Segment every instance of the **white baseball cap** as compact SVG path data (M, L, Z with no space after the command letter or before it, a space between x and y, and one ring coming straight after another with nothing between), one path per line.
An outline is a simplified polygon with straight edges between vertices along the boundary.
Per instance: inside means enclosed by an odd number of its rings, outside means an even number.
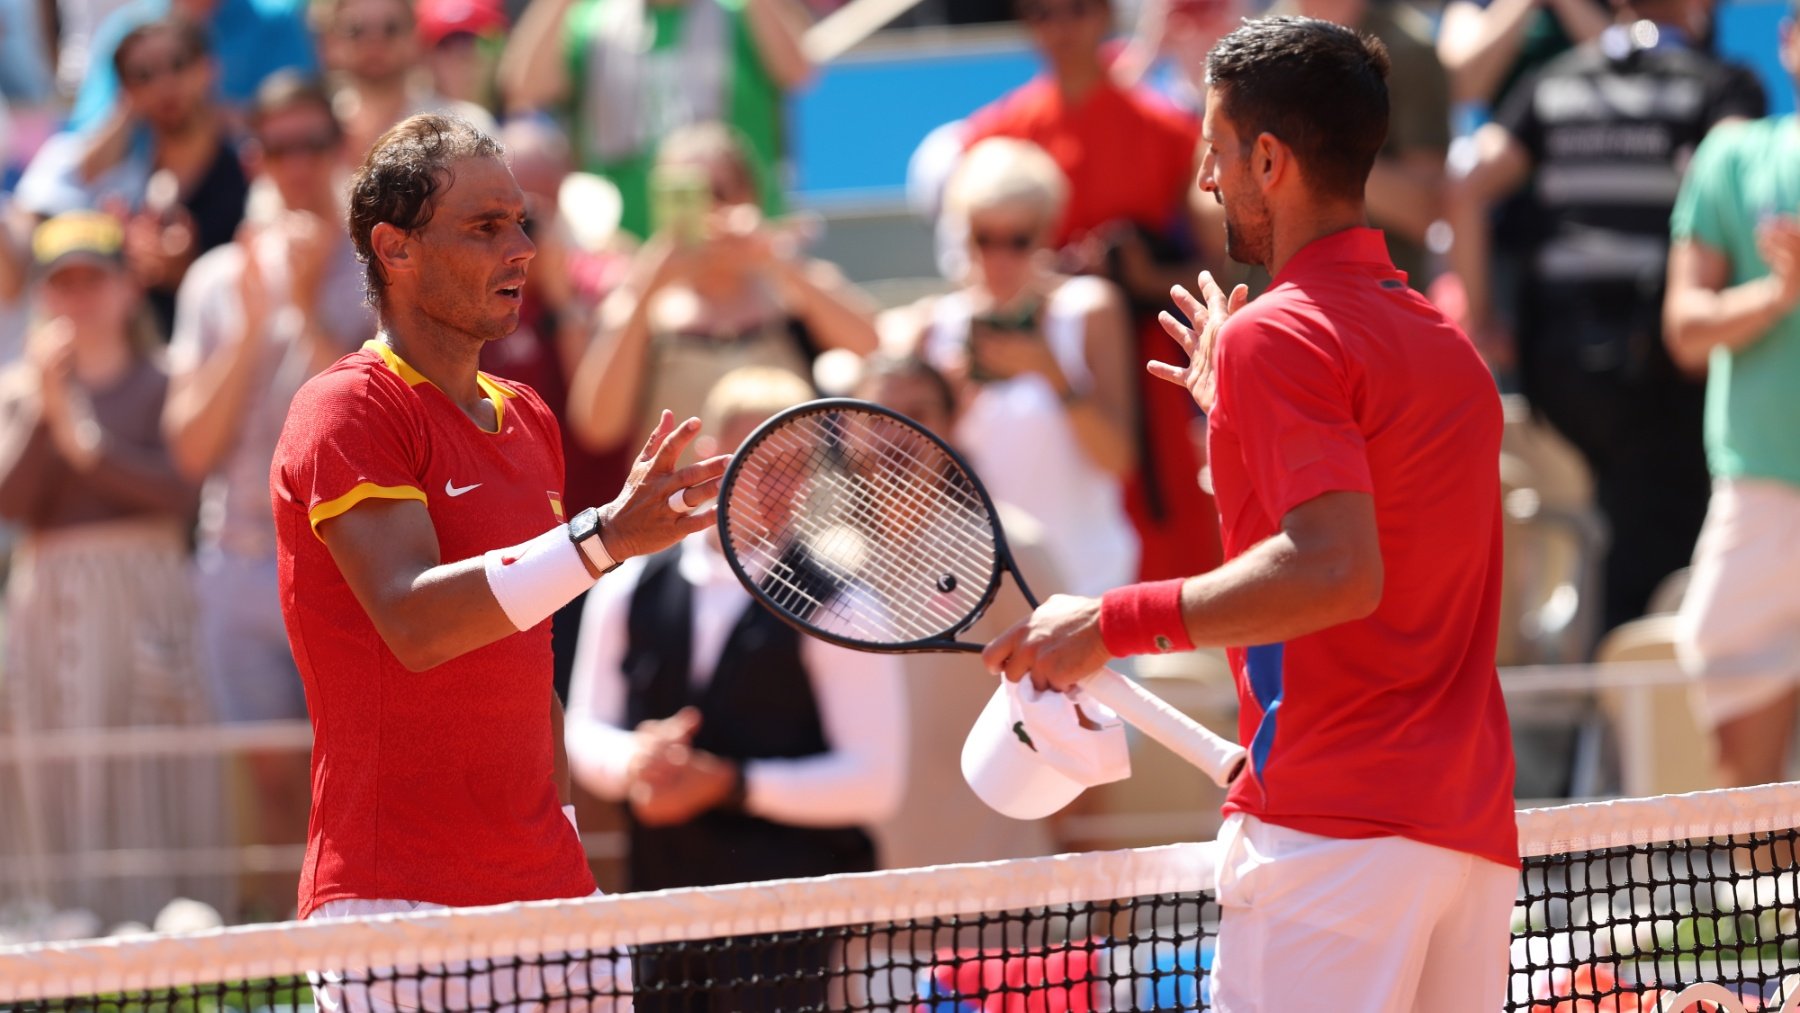
M1003 679L971 730L963 749L960 765L966 781L977 796L993 810L1016 819L1038 819L1059 811L1087 788L1127 778L1130 774L1128 743L1123 724L1113 711L1077 690L1038 692L1027 679L1014 682Z

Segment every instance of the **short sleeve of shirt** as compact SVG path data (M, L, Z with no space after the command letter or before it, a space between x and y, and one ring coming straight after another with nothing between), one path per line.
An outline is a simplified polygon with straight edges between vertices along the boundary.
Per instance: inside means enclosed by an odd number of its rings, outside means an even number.
M396 389L402 381L385 382L379 373L338 367L309 382L294 402L278 459L287 496L304 508L315 534L320 524L372 499L428 501L422 482L425 441L412 411Z
M1235 320L1223 331L1218 360L1218 404L1240 447L1251 486L1271 518L1278 520L1292 509L1329 491L1373 492L1373 486L1364 438L1354 416L1342 360L1332 350L1327 338L1306 333L1287 322L1254 317Z
M1674 242L1693 241L1722 252L1730 249L1728 232L1737 216L1733 212L1732 188L1736 185L1737 174L1733 171L1735 140L1743 129L1735 124L1711 130L1695 151L1681 185L1671 216L1671 234Z

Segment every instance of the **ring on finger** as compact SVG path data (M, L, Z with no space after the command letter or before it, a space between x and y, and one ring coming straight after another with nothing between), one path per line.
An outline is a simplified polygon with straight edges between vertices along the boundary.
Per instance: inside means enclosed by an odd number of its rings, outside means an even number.
M672 510L679 514L685 514L690 512L695 508L687 503L685 489L678 489L669 496L668 504Z

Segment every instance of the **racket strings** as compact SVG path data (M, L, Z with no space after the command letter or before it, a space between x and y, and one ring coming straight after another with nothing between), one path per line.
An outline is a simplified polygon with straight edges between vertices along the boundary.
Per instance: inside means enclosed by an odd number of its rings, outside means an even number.
M808 556L844 572L833 590L841 592L853 588L874 593L886 607L886 616L901 623L894 631L879 633L858 622L858 635L883 639L918 639L954 625L966 613L947 606L934 594L939 574L917 562L919 556L880 551L879 535L902 528L900 512L923 518L931 506L919 497L906 504L891 493L898 483L869 483L866 460L854 459L846 467L815 470L804 502L797 503L793 540L806 547ZM982 562L966 555L959 562L965 567ZM810 608L818 608L822 603L802 598ZM770 441L780 440L791 434L777 434ZM906 623L907 617L918 619L918 624Z
M725 519L728 548L775 606L799 621L837 635L874 643L900 643L926 639L959 629L983 603L997 565L997 551L986 503L964 471L930 439L889 416L841 410L794 417L747 449Z

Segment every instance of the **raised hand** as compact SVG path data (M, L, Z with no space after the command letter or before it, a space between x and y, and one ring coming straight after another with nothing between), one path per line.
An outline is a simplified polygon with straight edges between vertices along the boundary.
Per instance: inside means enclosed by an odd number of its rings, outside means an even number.
M1248 288L1240 283L1227 297L1208 271L1202 271L1197 280L1205 303L1182 286L1174 286L1170 292L1176 304L1192 321L1192 326L1185 326L1166 310L1159 315L1159 321L1165 331L1178 342L1190 358L1184 368L1156 361L1148 362L1146 367L1152 375L1187 388L1201 410L1210 413L1216 400L1216 345L1219 332L1230 315L1241 309L1248 299Z
M700 432L699 419L691 418L677 426L673 414L665 409L634 465L618 497L601 510L601 537L608 554L617 561L661 551L691 533L703 530L715 521L717 505L706 502L717 495L730 455L722 455L679 468L675 463Z

